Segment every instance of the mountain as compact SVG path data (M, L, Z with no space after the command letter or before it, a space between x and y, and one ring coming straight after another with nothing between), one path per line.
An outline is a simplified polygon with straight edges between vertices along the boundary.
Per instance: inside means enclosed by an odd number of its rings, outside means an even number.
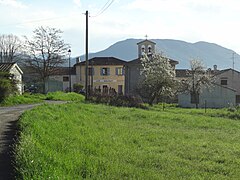
M156 43L156 47L159 52L163 52L168 58L179 61L177 68L189 68L189 60L196 58L202 60L207 67L213 67L213 65L217 65L221 69L228 68L232 68L233 64L232 58L234 51L213 43L205 42L202 41L194 43L185 42L185 41L166 39L152 39L150 40ZM128 61L132 60L136 58L138 54L137 50L137 43L144 39L125 39L127 40L120 41L112 45L105 50L94 53L89 53L89 58L95 57L112 56L116 57L123 60ZM237 61L240 57L240 54L235 54L235 66L236 69L240 69L236 67L240 65ZM84 61L84 55L80 57Z

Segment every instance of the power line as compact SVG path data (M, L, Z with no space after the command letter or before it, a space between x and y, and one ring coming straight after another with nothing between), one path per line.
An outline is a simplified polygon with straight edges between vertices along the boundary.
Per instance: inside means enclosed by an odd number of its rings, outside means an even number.
M92 16L89 17L95 17L99 16L105 12L112 4L114 1L115 0L109 0L109 2L108 0L106 4L105 2L105 4L99 11L96 15Z
M69 18L69 16L60 16L62 17L57 17L42 19L38 19L30 21L26 21L19 23L12 24L8 24L0 26L1 28L6 27L19 25L30 24L40 22L49 21L59 19Z

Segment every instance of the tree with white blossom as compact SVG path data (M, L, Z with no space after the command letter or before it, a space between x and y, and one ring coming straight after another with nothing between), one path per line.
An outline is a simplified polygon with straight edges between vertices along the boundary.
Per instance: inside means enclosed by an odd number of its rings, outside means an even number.
M155 53L150 56L144 55L141 59L142 68L141 71L141 79L138 86L137 91L142 98L147 99L149 105L152 105L154 101L158 98L162 96L168 97L174 95L176 85L175 72L174 67L170 64L170 60L162 55L163 54Z
M197 59L194 59L190 61L190 68L191 68L188 72L189 78L186 79L182 81L182 91L187 93L191 95L191 102L195 104L196 108L198 108L199 100L199 96L201 92L202 94L203 89L207 88L210 89L213 85L215 80L214 75L210 72L212 71L206 70L206 69L202 61L201 61Z

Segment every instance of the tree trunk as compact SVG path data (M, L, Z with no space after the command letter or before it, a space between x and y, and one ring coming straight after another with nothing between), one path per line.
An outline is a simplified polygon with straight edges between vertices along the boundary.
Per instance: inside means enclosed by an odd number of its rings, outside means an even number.
M151 107L153 104L153 102L156 97L156 93L153 93L153 94L150 98L148 103Z

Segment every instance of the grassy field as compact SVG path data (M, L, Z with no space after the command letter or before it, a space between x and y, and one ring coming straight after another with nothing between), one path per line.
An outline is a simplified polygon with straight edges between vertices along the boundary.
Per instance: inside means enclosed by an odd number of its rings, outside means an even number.
M168 108L163 112L160 106L155 106L149 110L145 110L132 108L120 108L102 105L98 105L79 103L70 103L62 105L44 105L27 112L21 117L20 124L21 133L19 145L16 148L16 168L19 174L19 179L135 179L239 179L240 175L240 121L226 118L213 117L214 113L217 114L219 110L212 110L205 114L203 109L197 110L174 108Z
M22 104L31 104L44 102L44 100L53 100L72 101L82 101L84 100L84 96L73 92L69 93L66 93L58 91L59 92L52 92L45 95L46 94L33 94L25 93L22 95L11 96L7 98L2 102L1 101L0 106L10 106Z

